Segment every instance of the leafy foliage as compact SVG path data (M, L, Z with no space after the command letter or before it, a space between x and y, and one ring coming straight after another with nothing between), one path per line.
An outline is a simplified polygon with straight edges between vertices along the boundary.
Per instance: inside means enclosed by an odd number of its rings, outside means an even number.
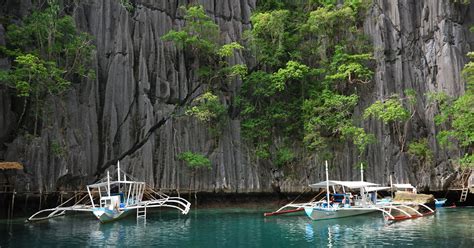
M405 151L405 146L407 135L405 132L406 128L410 121L416 113L415 104L416 106L416 94L414 90L410 89L404 90L405 98L401 98L398 94L394 94L387 99L375 101L372 105L365 109L363 115L364 119L374 118L379 120L390 127L395 135L397 135L400 148L401 151Z
M376 118L380 120L386 124L404 121L408 119L410 115L407 109L403 105L401 101L398 97L398 95L395 95L390 98L384 101L379 100L373 103L372 105L365 109L364 114L364 118L372 118L370 117Z
M341 128L351 124L351 111L358 101L358 95L352 95L348 96L337 94L329 90L324 90L321 94L316 97L313 97L304 101L303 110L305 114L305 140L310 148L323 148L327 143L324 139L334 137L340 134ZM348 136L351 132L346 132L345 135Z
M211 163L209 159L205 156L204 155L188 151L186 152L180 153L177 158L185 162L189 167L194 169L203 168L211 169Z
M130 12L134 11L135 7L133 5L130 1L131 0L120 0L120 4L128 11Z
M93 72L87 68L94 47L91 43L91 36L86 33L78 32L76 28L72 17L63 13L60 9L58 3L53 0L49 0L47 9L40 11L35 11L23 21L21 25L12 24L7 27L6 37L8 46L7 49L10 56L14 57L27 54L32 54L44 60L53 62L56 66L64 71L64 78L71 80L74 75L82 77L92 77Z
M170 31L162 37L163 40L168 41L174 41L175 43L183 48L187 48L191 49L193 53L203 56L215 54L218 49L219 29L217 25L205 12L203 6L200 5L196 6L190 6L189 8L181 7L181 10L185 12L184 18L186 22L185 26L180 31L172 30Z
M370 66L372 57L361 31L362 24L359 17L366 7L366 1L346 1L340 6L333 0L291 1L277 1L265 0L258 3L259 11L250 18L254 27L245 34L251 49L256 56L257 64L244 81L239 102L241 106L242 130L244 137L255 145L257 157L270 160L277 166L281 165L281 147L290 147L299 142L311 149L317 149L322 154L340 141L350 140L363 152L366 146L373 141L373 137L353 123L352 112L358 101L358 96L352 92L357 85L369 83L374 75ZM283 141L283 145L273 143L277 136Z
M242 64L229 65L228 58L234 55L235 52L244 49L242 45L236 42L220 45L219 42L219 35L220 31L218 25L206 13L202 5L192 6L186 7L180 7L184 14L185 25L179 30L171 30L161 38L166 41L171 41L186 52L190 52L193 57L188 58L187 61L197 60L199 63L199 74L200 86L204 85L206 89L203 94L193 100L192 106L185 111L187 115L193 116L209 125L211 132L216 133L220 125L225 120L227 109L220 101L218 95L224 89L228 87L228 82L233 79L244 77L247 73L247 69L246 65Z
M471 0L451 0L455 3L458 3L466 5L470 4Z
M278 149L276 161L275 162L278 167L281 167L295 159L295 156L293 152L288 148L280 148L282 149Z
M43 110L44 103L48 97L59 95L67 90L73 79L94 77L94 73L88 67L94 47L88 34L77 31L72 17L62 12L57 1L49 0L47 7L43 10L36 10L30 16L26 17L20 25L16 24L8 25L6 35L7 47L2 47L0 51L12 60L12 68L7 71L0 71L0 83L16 91L16 96L24 100L23 110L19 123L27 113L32 112L35 117L33 134L36 135L40 116Z
M429 149L428 143L426 138L420 140L411 142L408 146L408 154L422 162L427 162L427 163L431 162L433 157L433 153L430 148Z
M50 152L55 156L59 157L63 156L66 152L63 146L57 141L52 141L50 145Z
M354 144L358 148L359 154L360 156L365 151L368 145L374 143L375 141L375 136L372 134L366 133L364 129L350 124L348 124L344 126L339 127L342 135L345 139L351 139Z
M251 17L253 28L246 33L246 35L250 41L250 43L253 47L253 51L256 55L258 61L263 64L273 67L281 66L287 56L286 51L289 45L288 42L288 38L289 34L287 30L289 25L289 10L273 10L275 11L267 12L257 13Z
M331 74L327 75L326 78L333 81L346 81L351 84L360 83L368 83L372 79L373 75L373 71L365 65L367 62L373 59L371 54L367 53L361 54L347 54L345 48L341 46L336 46L336 50L331 62L330 67Z
M209 123L219 121L226 112L226 108L220 102L218 97L211 92L206 92L198 97L192 102L196 105L187 109L186 112L187 115L194 116L201 121Z

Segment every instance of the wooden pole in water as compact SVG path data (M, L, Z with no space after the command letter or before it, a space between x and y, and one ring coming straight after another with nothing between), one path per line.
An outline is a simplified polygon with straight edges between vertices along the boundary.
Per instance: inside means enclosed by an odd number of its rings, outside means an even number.
M13 218L14 208L14 202L16 193L15 189L13 189L12 198L11 204L10 219Z
M25 200L24 209L26 209L28 212L27 205L29 195L27 192L25 196Z
M392 175L390 175L390 182L391 194L392 200L393 198L393 186L392 179Z
M39 205L39 209L37 210L41 210L42 202L42 192L40 189L40 196Z
M10 218L11 206L11 204L8 205L7 216L7 220L11 219ZM4 199L5 199L5 202L7 202L7 193Z

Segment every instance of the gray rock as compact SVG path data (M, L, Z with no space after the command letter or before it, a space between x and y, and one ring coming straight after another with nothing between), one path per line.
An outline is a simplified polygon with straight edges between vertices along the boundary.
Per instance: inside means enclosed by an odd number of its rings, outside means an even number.
M73 13L79 28L92 34L97 49L93 65L97 78L76 82L65 96L50 100L51 110L45 114L41 136L28 139L22 136L10 140L5 152L5 159L24 162L26 171L22 179L30 190L51 191L64 186L67 177L83 183L90 182L106 162L120 156L146 137L147 133L157 122L173 113L176 107L197 85L196 61L190 61L181 50L170 42L164 42L159 38L169 31L183 26L182 13L177 7L192 1L176 0L162 1L136 0L134 10L130 13L120 5L118 0L81 1ZM434 1L428 0L375 0L365 22L364 29L373 42L376 68L374 83L362 91L362 101L354 113L359 114L375 100L412 88L418 93L417 115L407 129L409 139L427 137L435 155L434 163L420 169L406 154L402 153L393 133L379 122L371 120L360 122L365 129L375 134L378 142L370 146L363 158L369 165L365 176L365 180L387 184L391 174L396 181L415 184L433 190L445 188L457 177L456 168L449 161L455 154L438 146L434 139L439 129L432 123L438 109L427 102L424 93L442 91L456 97L464 91L465 85L459 75L474 38L468 31L474 16L472 5L464 7L447 0ZM211 137L206 126L194 119L184 116L181 110L156 131L139 147L121 161L122 167L135 177L163 190L185 191L191 188L198 191L241 192L304 191L307 184L324 178L323 161L316 155L300 149L295 149L301 160L300 168L292 172L284 171L251 156L251 147L242 140L239 120L230 118L218 138ZM254 0L199 0L219 25L227 42L241 40L244 30L250 28L250 15L256 4ZM341 151L335 151L330 171L332 179L360 180L357 151L351 144L341 144ZM194 174L177 156L186 150L207 154L212 162L212 170L201 169ZM0 89L0 141L6 140L6 132L15 122L10 101ZM239 53L229 62L254 64L254 59ZM233 81L228 95L221 100L234 98L242 82ZM51 153L50 148L53 142L60 144L63 152ZM3 36L0 28L0 45Z

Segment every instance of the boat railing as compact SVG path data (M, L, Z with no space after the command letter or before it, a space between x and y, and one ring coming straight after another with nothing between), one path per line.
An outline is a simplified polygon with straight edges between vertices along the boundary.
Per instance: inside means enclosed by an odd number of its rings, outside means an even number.
M384 212L384 216L388 220L402 220L416 218L421 217L435 213L435 210L427 206L426 204L413 202L396 203L390 202L392 203L382 205L377 207L379 209ZM403 215L394 217L392 211L399 211ZM419 209L414 208L418 206L425 209L429 212L422 213Z
M146 207L144 208L165 207L174 208L180 210L182 214L187 214L190 209L191 203L185 199L180 197L172 197L165 194L157 191L150 187L145 187L144 195L150 200L140 202L137 207L141 208Z

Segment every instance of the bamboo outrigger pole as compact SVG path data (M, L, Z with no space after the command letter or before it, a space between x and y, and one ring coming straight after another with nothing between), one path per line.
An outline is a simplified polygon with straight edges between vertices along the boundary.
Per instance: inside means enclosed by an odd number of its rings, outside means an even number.
M111 196L110 191L110 180L109 171L107 171L107 186L108 190L107 190L109 198Z

